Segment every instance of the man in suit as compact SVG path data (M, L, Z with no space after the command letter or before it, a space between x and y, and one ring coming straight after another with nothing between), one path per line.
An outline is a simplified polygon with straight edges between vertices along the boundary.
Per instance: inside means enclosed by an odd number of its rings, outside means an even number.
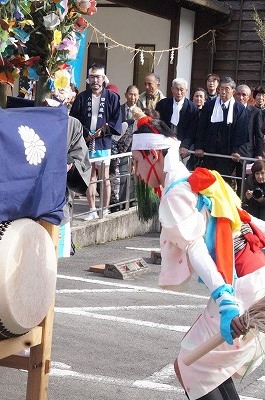
M135 106L139 106L138 102L139 98L139 89L134 85L129 85L126 90L125 94L126 102L121 105L122 122L126 122L131 121L133 120L132 111Z
M172 81L172 85L171 89L173 97L160 100L157 104L156 109L159 113L161 119L176 133L177 137L181 142L179 153L182 158L187 157L189 149L194 142L196 129L198 124L199 116L199 111L197 106L191 101L186 98L186 94L188 89L188 84L183 78L177 78Z
M239 148L247 142L248 133L247 128L248 124L247 113L245 108L242 104L235 101L234 94L236 85L231 77L223 77L220 83L220 94L216 99L206 102L201 113L195 143L195 154L200 157L204 157L203 162L204 167L218 171L222 175L231 176L235 168L235 162L240 160ZM204 156L204 152L223 155L231 156L234 158L227 158L212 156Z
M154 73L150 73L145 76L144 80L145 92L141 93L139 97L139 107L144 110L147 108L150 109L155 109L156 105L161 99L165 98L164 94L159 90L160 84L160 77Z
M245 108L247 113L248 125L248 135L246 143L240 146L239 151L240 156L244 157L262 159L263 153L263 136L261 128L262 126L262 115L261 110L254 106L248 104L251 94L251 90L248 85L243 84L236 87L235 94L235 99L242 104ZM241 162L236 163L236 176L240 177L242 176L243 166ZM241 186L241 182L242 181L238 180L238 193L240 196Z

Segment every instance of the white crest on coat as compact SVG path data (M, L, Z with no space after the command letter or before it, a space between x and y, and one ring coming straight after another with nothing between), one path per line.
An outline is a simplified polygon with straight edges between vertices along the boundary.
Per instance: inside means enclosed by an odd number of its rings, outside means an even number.
M18 127L18 132L20 135L24 143L26 159L30 165L31 164L36 165L41 163L43 158L44 158L46 151L45 143L40 138L38 134L31 128L27 126L22 126L22 125Z

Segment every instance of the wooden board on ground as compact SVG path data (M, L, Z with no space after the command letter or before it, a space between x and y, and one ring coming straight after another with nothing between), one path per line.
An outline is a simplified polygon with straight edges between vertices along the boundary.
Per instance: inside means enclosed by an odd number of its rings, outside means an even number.
M105 270L105 264L99 264L97 265L96 265L89 267L88 271L91 272L97 273L104 274Z
M136 258L138 259L134 259L128 260L128 259L118 262L109 263L105 264L94 265L89 268L89 272L99 273L104 275L106 277L116 279L130 279L142 274L148 271L149 267L147 263L141 258Z

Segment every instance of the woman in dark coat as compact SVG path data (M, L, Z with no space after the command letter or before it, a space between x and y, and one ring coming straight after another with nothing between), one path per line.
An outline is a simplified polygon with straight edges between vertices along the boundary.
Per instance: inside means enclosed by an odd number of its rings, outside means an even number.
M251 168L251 173L248 177L246 181L246 189L245 196L243 202L243 208L247 210L250 214L260 219L265 220L265 160L258 160L254 162Z

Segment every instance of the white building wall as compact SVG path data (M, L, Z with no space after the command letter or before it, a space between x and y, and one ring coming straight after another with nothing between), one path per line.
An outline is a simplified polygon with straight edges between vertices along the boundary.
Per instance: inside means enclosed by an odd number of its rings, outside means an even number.
M89 17L88 21L103 33L120 43L134 48L135 44L155 44L155 49L158 50L168 49L170 36L170 21L168 20L156 17L128 8L107 8L99 7L98 12L94 15ZM121 103L125 100L123 95L128 85L133 83L134 52L130 52L119 47L108 50L107 73L110 82L118 86L121 97ZM165 53L159 63L155 62L154 71L161 77L161 90L166 95L167 82L168 60L168 53ZM87 63L87 53L83 60L82 83L81 91L85 89L85 82ZM89 43L93 29L89 27L88 38ZM97 38L95 33L91 42L96 42ZM98 37L98 42L103 42L103 38ZM109 46L113 44L106 40ZM160 58L158 54L157 60Z
M178 50L178 60L176 69L176 77L180 78L184 78L188 83L190 88L192 66L193 46L192 42L194 37L195 12L182 8L181 10L181 14L179 32L179 42L178 47L184 46ZM188 46L187 45L188 43L192 43Z

